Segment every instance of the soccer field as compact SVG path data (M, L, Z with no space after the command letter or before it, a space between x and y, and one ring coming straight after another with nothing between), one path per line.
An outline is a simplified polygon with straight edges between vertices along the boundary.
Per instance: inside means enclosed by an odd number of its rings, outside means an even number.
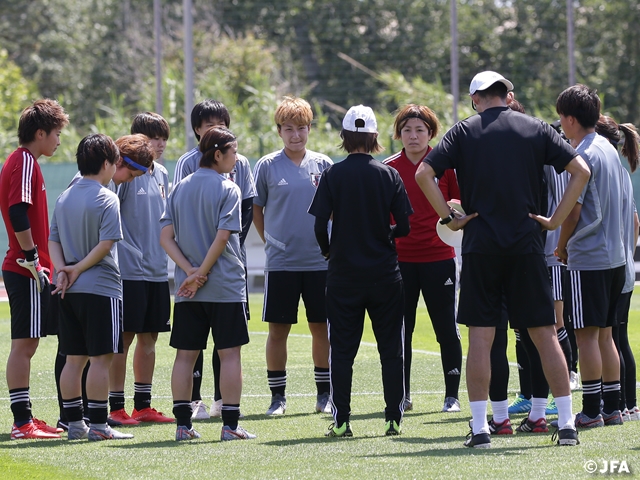
M259 319L262 295L251 295L251 309L254 319L250 321L251 343L243 349L244 388L241 409L245 417L240 423L259 437L255 440L238 442L219 442L220 419L194 423L203 437L197 441L175 443L175 425L136 426L122 429L136 435L133 440L93 443L60 441L11 441L9 435L12 420L6 386L1 394L0 429L0 478L45 478L49 479L98 478L128 479L133 478L274 478L505 478L530 477L584 478L592 476L585 471L586 462L595 461L599 471L606 461L625 461L632 473L640 474L640 422L580 432L581 445L574 448L558 448L551 443L551 434L517 434L508 438L494 436L491 449L479 451L462 447L470 416L463 372L460 397L462 413L442 414L443 384L438 348L424 305L420 307L414 340L413 391L414 410L405 415L402 436L385 438L380 366L371 329L367 328L355 363L352 405L353 439L325 438L323 434L332 420L330 416L314 413L315 389L310 351L311 341L305 322L294 327L289 343L287 414L279 418L267 418L264 414L270 400L264 355L267 328ZM53 369L57 341L54 337L44 339L32 363L31 392L35 416L54 425L58 415ZM162 334L158 343L153 406L170 415L172 407L170 381L174 352L168 345L169 334ZM10 342L9 303L0 303L0 366L3 378ZM631 344L637 355L640 345L640 297L635 295L630 321ZM209 360L205 360L203 395L207 404L211 403L213 384ZM128 412L132 409L133 376L129 365L126 388ZM517 389L517 371L512 365L510 387L514 395ZM574 396L574 411L581 400L578 391ZM466 353L466 328L462 326L461 331ZM511 422L518 423L525 415L514 415ZM512 335L509 356L514 361ZM210 360L210 347L204 355Z

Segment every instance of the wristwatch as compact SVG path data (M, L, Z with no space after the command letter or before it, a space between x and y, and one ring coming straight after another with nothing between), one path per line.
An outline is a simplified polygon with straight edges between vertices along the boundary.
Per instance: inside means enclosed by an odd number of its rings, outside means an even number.
M442 225L445 225L451 222L455 217L454 213L452 212L447 217L440 219L439 223Z

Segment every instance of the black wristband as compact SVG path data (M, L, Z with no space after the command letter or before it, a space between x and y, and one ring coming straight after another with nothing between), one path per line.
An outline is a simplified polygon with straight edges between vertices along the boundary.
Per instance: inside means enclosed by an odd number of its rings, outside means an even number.
M25 256L26 261L31 262L35 262L38 258L38 253L37 246L35 246L34 249L27 251L23 250L23 252Z
M445 225L451 222L455 217L454 213L453 212L448 216L446 217L441 219L439 222L441 225Z

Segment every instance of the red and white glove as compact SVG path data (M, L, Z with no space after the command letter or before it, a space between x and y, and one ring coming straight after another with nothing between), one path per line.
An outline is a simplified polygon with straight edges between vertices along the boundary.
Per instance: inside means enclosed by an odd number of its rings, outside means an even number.
M39 263L39 258L37 250L37 246L33 250L27 251L22 251L25 255L25 259L17 259L16 261L18 265L30 271L31 275L35 279L39 294L43 291L49 283L49 270L43 267Z

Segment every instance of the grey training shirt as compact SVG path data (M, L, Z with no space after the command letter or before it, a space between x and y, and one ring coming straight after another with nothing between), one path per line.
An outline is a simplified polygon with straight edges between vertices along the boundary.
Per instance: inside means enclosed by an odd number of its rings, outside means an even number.
M241 229L240 212L241 205L239 187L222 175L209 168L200 168L176 185L167 200L166 208L160 221L162 227L173 225L176 241L185 256L193 266L201 265L219 230L227 230L232 232L225 248L208 275L208 280L191 299L175 296L175 302L191 301L225 303L246 302L245 272L241 257L239 235ZM187 275L177 264L175 270L175 279L176 291Z
M168 173L165 167L154 161L153 170L146 174L136 177L130 182L121 184L118 188L117 193L120 200L121 219L124 239L117 245L121 275L123 280L162 282L168 281L167 265L168 256L160 244L160 225L159 221L165 209L166 195L168 188Z
M548 201L548 209L547 216L549 217L554 213L564 194L569 179L569 175L567 171L558 174L552 166L544 165L544 171L548 189L547 193ZM561 229L557 228L558 229L546 232L545 252L547 267L564 265L555 254L555 250L557 246L560 235Z
M585 137L576 149L591 168L591 176L578 201L582 206L580 217L575 229L567 244L568 259L567 268L572 271L595 270L607 270L625 265L626 261L622 235L623 227L621 197L622 191L623 169L616 150L605 138L592 132Z
M321 253L314 234L314 226L315 218L307 212L316 191L322 172L334 163L325 155L307 150L300 166L296 166L286 155L284 149L265 156L258 161L254 169L254 175L258 195L254 202L257 206L264 207L264 228L266 263L264 271L314 271L327 270L328 265Z
M118 242L122 239L119 203L118 196L95 180L81 178L74 185L63 192L57 199L51 223L49 239L62 245L66 265L78 263L83 259L102 241L110 240ZM116 254L115 243L108 254L94 266L83 272L66 293L88 293L115 298L122 299L122 288Z

